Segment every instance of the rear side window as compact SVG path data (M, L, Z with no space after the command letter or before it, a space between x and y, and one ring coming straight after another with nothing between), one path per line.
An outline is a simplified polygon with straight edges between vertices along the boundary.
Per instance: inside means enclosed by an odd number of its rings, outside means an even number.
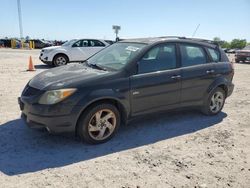
M210 48L208 48L208 51L213 61L214 62L218 62L220 58L219 53L217 50Z
M138 73L146 73L164 70L167 70L176 68L176 54L175 45L173 44L165 44L167 45L162 45L155 47L154 47L148 52L147 52L139 63L138 66Z
M100 41L96 40L90 40L89 42L89 46L92 47L102 47L106 45Z
M182 67L192 66L194 65L205 64L207 62L206 57L206 56L203 49L201 47L190 45L182 44L180 45L181 55Z

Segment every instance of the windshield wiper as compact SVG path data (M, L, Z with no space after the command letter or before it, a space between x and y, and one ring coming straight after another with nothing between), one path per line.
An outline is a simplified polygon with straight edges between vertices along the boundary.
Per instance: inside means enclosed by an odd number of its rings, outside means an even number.
M107 71L107 69L97 64L88 63L88 61L86 61L86 64L89 66L93 68L98 68L96 69Z

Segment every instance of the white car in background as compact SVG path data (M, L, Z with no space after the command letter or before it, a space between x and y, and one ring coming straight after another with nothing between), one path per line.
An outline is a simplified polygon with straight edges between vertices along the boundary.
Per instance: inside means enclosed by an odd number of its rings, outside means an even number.
M90 39L74 39L65 43L61 46L55 46L43 48L40 53L40 57L39 58L43 63L54 66L58 66L65 65L70 62L79 62L84 61L99 51L106 47L110 45L111 44L105 41L106 40Z

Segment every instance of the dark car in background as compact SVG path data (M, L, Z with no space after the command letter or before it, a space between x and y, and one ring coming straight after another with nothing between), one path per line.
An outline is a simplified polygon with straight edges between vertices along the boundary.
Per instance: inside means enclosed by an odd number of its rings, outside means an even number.
M52 43L44 40L36 39L31 40L29 41L34 41L34 47L37 49L41 49L47 47L49 47L53 45ZM27 42L29 42L28 40Z
M23 118L29 127L34 128L45 128L50 132L54 133L67 132L75 132L79 137L88 142L95 144L104 142L112 138L117 131L121 123L126 124L127 121L142 115L151 114L173 109L187 107L200 109L205 115L217 115L222 109L226 98L231 95L234 87L232 83L234 70L225 53L219 46L211 41L181 37L161 37L157 38L133 39L115 43L97 53L82 64L73 64L56 68L42 72L29 81L22 93L19 99L19 103Z
M11 48L11 39L0 39L1 41L2 46L4 47Z
M5 47L4 44L4 40L2 39L0 39L0 47Z
M235 62L240 62L240 61L244 62L248 61L249 63L250 59L250 45L247 46L241 50L236 51L235 58Z

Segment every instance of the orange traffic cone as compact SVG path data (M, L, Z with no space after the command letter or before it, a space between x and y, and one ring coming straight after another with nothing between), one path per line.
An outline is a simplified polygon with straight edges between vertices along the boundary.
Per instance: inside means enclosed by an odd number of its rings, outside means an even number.
M29 63L27 71L35 71L34 65L33 64L32 57L30 55L29 62Z

